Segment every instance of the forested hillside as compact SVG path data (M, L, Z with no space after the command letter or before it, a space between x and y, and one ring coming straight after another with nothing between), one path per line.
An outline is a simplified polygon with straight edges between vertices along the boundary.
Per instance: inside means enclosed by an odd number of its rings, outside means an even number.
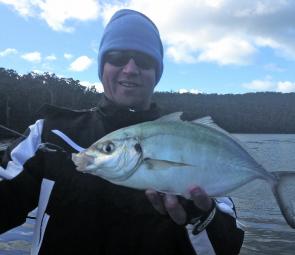
M163 92L159 92L154 94L154 100L166 112L183 111L188 119L209 115L221 126L230 132L241 133L295 133L295 93L257 93L220 95L216 94L184 94ZM70 78L60 78L53 74L46 73L41 75L35 73L31 73L24 75L19 75L13 70L8 70L0 67L0 124L11 128L21 132L30 124L35 120L37 110L45 103L76 109L90 108L96 105L102 95L97 93L94 88L86 88L81 85L78 80L74 80ZM8 136L8 133L0 128L0 138Z

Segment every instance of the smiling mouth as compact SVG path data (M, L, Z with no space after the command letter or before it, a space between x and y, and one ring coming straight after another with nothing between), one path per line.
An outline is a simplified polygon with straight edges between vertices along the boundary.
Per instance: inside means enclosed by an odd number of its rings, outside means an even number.
M122 86L130 88L139 87L139 84L134 82L128 81L119 81L119 84Z

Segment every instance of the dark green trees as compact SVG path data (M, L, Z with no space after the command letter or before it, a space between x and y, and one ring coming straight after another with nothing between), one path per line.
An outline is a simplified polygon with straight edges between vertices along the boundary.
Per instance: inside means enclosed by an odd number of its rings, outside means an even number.
M186 119L192 119L208 115L212 117L218 125L230 132L239 133L295 133L295 93L280 93L268 92L264 93L232 94L221 95L215 94L182 94L170 92L159 92L154 95L154 101L167 113L178 111L184 111ZM82 109L94 107L100 99L101 94L97 93L94 88L86 88L81 85L79 81L71 78L62 78L58 77L54 74L44 73L45 74L30 73L23 75L19 75L13 70L8 70L0 67L0 124L7 126L22 133L26 127L35 121L35 115L39 108L46 103L66 107L73 109ZM0 138L6 137L8 134L0 128Z

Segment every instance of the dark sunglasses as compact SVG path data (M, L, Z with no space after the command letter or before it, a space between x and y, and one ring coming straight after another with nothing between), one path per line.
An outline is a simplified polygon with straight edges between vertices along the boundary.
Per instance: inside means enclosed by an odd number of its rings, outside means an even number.
M106 55L104 60L112 65L119 67L121 67L127 64L131 58L133 59L138 67L144 69L148 69L155 68L156 64L156 61L151 57L145 54L139 52L133 51L111 51L106 54Z

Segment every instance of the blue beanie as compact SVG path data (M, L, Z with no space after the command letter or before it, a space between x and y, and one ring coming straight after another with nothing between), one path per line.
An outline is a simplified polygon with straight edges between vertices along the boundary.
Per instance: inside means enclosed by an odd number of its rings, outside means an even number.
M103 69L103 60L104 56L108 51L115 50L135 50L146 54L155 59L157 64L156 69L156 85L159 81L163 71L163 47L157 27L150 19L143 14L133 10L123 9L116 12L112 17L106 27L99 47L98 66L99 77L102 81Z

